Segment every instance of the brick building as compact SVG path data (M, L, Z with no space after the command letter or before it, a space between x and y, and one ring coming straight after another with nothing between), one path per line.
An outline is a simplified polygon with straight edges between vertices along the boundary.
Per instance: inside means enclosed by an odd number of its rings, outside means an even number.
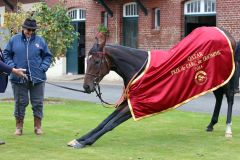
M147 50L155 48L160 49L168 49L178 42L194 29L201 26L213 26L222 27L229 31L237 40L240 39L239 29L240 25L240 16L239 12L240 6L239 7L240 0L232 1L234 0L156 0L66 0L65 2L70 12L77 12L76 17L82 10L85 14L85 18L78 20L85 24L85 51L88 52L94 41L94 37L97 31L97 27L100 23L106 25L110 33L106 43L114 43ZM57 1L49 0L45 0L49 5L53 5ZM73 16L74 21L78 21L77 18Z
M83 55L88 52L94 42L94 38L99 24L103 24L109 29L109 36L106 43L114 43L147 50L155 48L158 49L168 49L178 42L188 34L195 28L201 26L213 26L222 27L229 31L233 35L236 40L240 39L239 29L240 25L240 5L239 7L240 0L158 0L65 0L64 2L68 9L72 22L75 27L76 31L80 33L80 37L74 48L67 53L67 62L66 73L83 74L85 69L78 70L79 66L84 68L84 62ZM59 0L44 0L49 6L53 6ZM31 2L26 0L18 0L25 3L25 2ZM15 2L17 1L5 0L4 1ZM0 2L0 5L4 2Z

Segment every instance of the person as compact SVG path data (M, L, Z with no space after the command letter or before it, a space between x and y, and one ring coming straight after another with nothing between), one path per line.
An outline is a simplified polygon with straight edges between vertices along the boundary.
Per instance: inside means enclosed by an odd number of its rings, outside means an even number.
M236 73L235 71L236 75L235 82L234 93L240 93L239 86L240 69L240 40L239 42L238 40L236 49L235 54L236 69Z
M8 82L8 74L12 73L16 75L16 76L23 77L25 76L24 71L25 73L25 69L20 68L18 69L11 67L5 64L3 61L2 51L0 47L0 93L4 93L6 89ZM0 141L0 145L5 144L5 142L1 140Z
M23 127L25 112L25 110L29 103L29 97L31 102L34 119L34 131L36 135L40 135L43 133L41 127L43 115L43 108L44 92L46 76L46 72L50 66L52 59L52 55L49 50L48 46L43 38L35 34L36 29L38 29L37 23L35 19L27 18L24 22L22 26L22 32L17 34L10 38L3 52L4 58L7 64L13 67L17 67L26 68L27 79L21 79L12 74L10 75L10 79L12 86L14 97L14 101L15 105L14 114L16 121L16 128L15 135L22 135L23 131Z

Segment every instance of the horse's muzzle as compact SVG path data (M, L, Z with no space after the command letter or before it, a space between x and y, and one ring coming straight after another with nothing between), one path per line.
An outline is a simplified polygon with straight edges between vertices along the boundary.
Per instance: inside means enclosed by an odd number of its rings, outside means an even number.
M89 94L95 90L91 89L91 87L89 85L85 84L84 83L83 87L87 94L88 93Z

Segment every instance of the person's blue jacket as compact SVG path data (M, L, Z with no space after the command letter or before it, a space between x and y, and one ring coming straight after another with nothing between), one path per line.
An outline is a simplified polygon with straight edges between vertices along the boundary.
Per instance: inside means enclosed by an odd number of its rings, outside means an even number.
M0 93L4 93L6 89L8 82L8 73L9 75L12 71L12 67L11 67L7 65L3 62L3 59L2 54L0 49Z
M52 61L52 55L49 50L47 45L43 38L34 34L32 35L30 39L27 39L23 33L19 33L19 34L14 35L9 41L3 51L4 59L5 59L5 63L12 67L26 69L26 72L29 76L30 81L34 83L38 83L43 81L46 80L46 75L45 73L48 69L49 68ZM21 78L11 73L10 78L11 82L18 83L24 83L25 81Z

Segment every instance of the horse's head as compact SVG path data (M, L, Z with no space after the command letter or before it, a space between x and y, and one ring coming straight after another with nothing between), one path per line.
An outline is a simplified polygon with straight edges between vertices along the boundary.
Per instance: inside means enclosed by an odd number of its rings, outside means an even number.
M110 64L108 63L108 59L105 53L104 52L104 48L106 40L106 37L99 37L99 35L95 37L96 41L93 46L90 50L87 57L87 69L85 75L83 87L87 93L90 93L94 91L96 87L106 74L108 74L110 70Z

